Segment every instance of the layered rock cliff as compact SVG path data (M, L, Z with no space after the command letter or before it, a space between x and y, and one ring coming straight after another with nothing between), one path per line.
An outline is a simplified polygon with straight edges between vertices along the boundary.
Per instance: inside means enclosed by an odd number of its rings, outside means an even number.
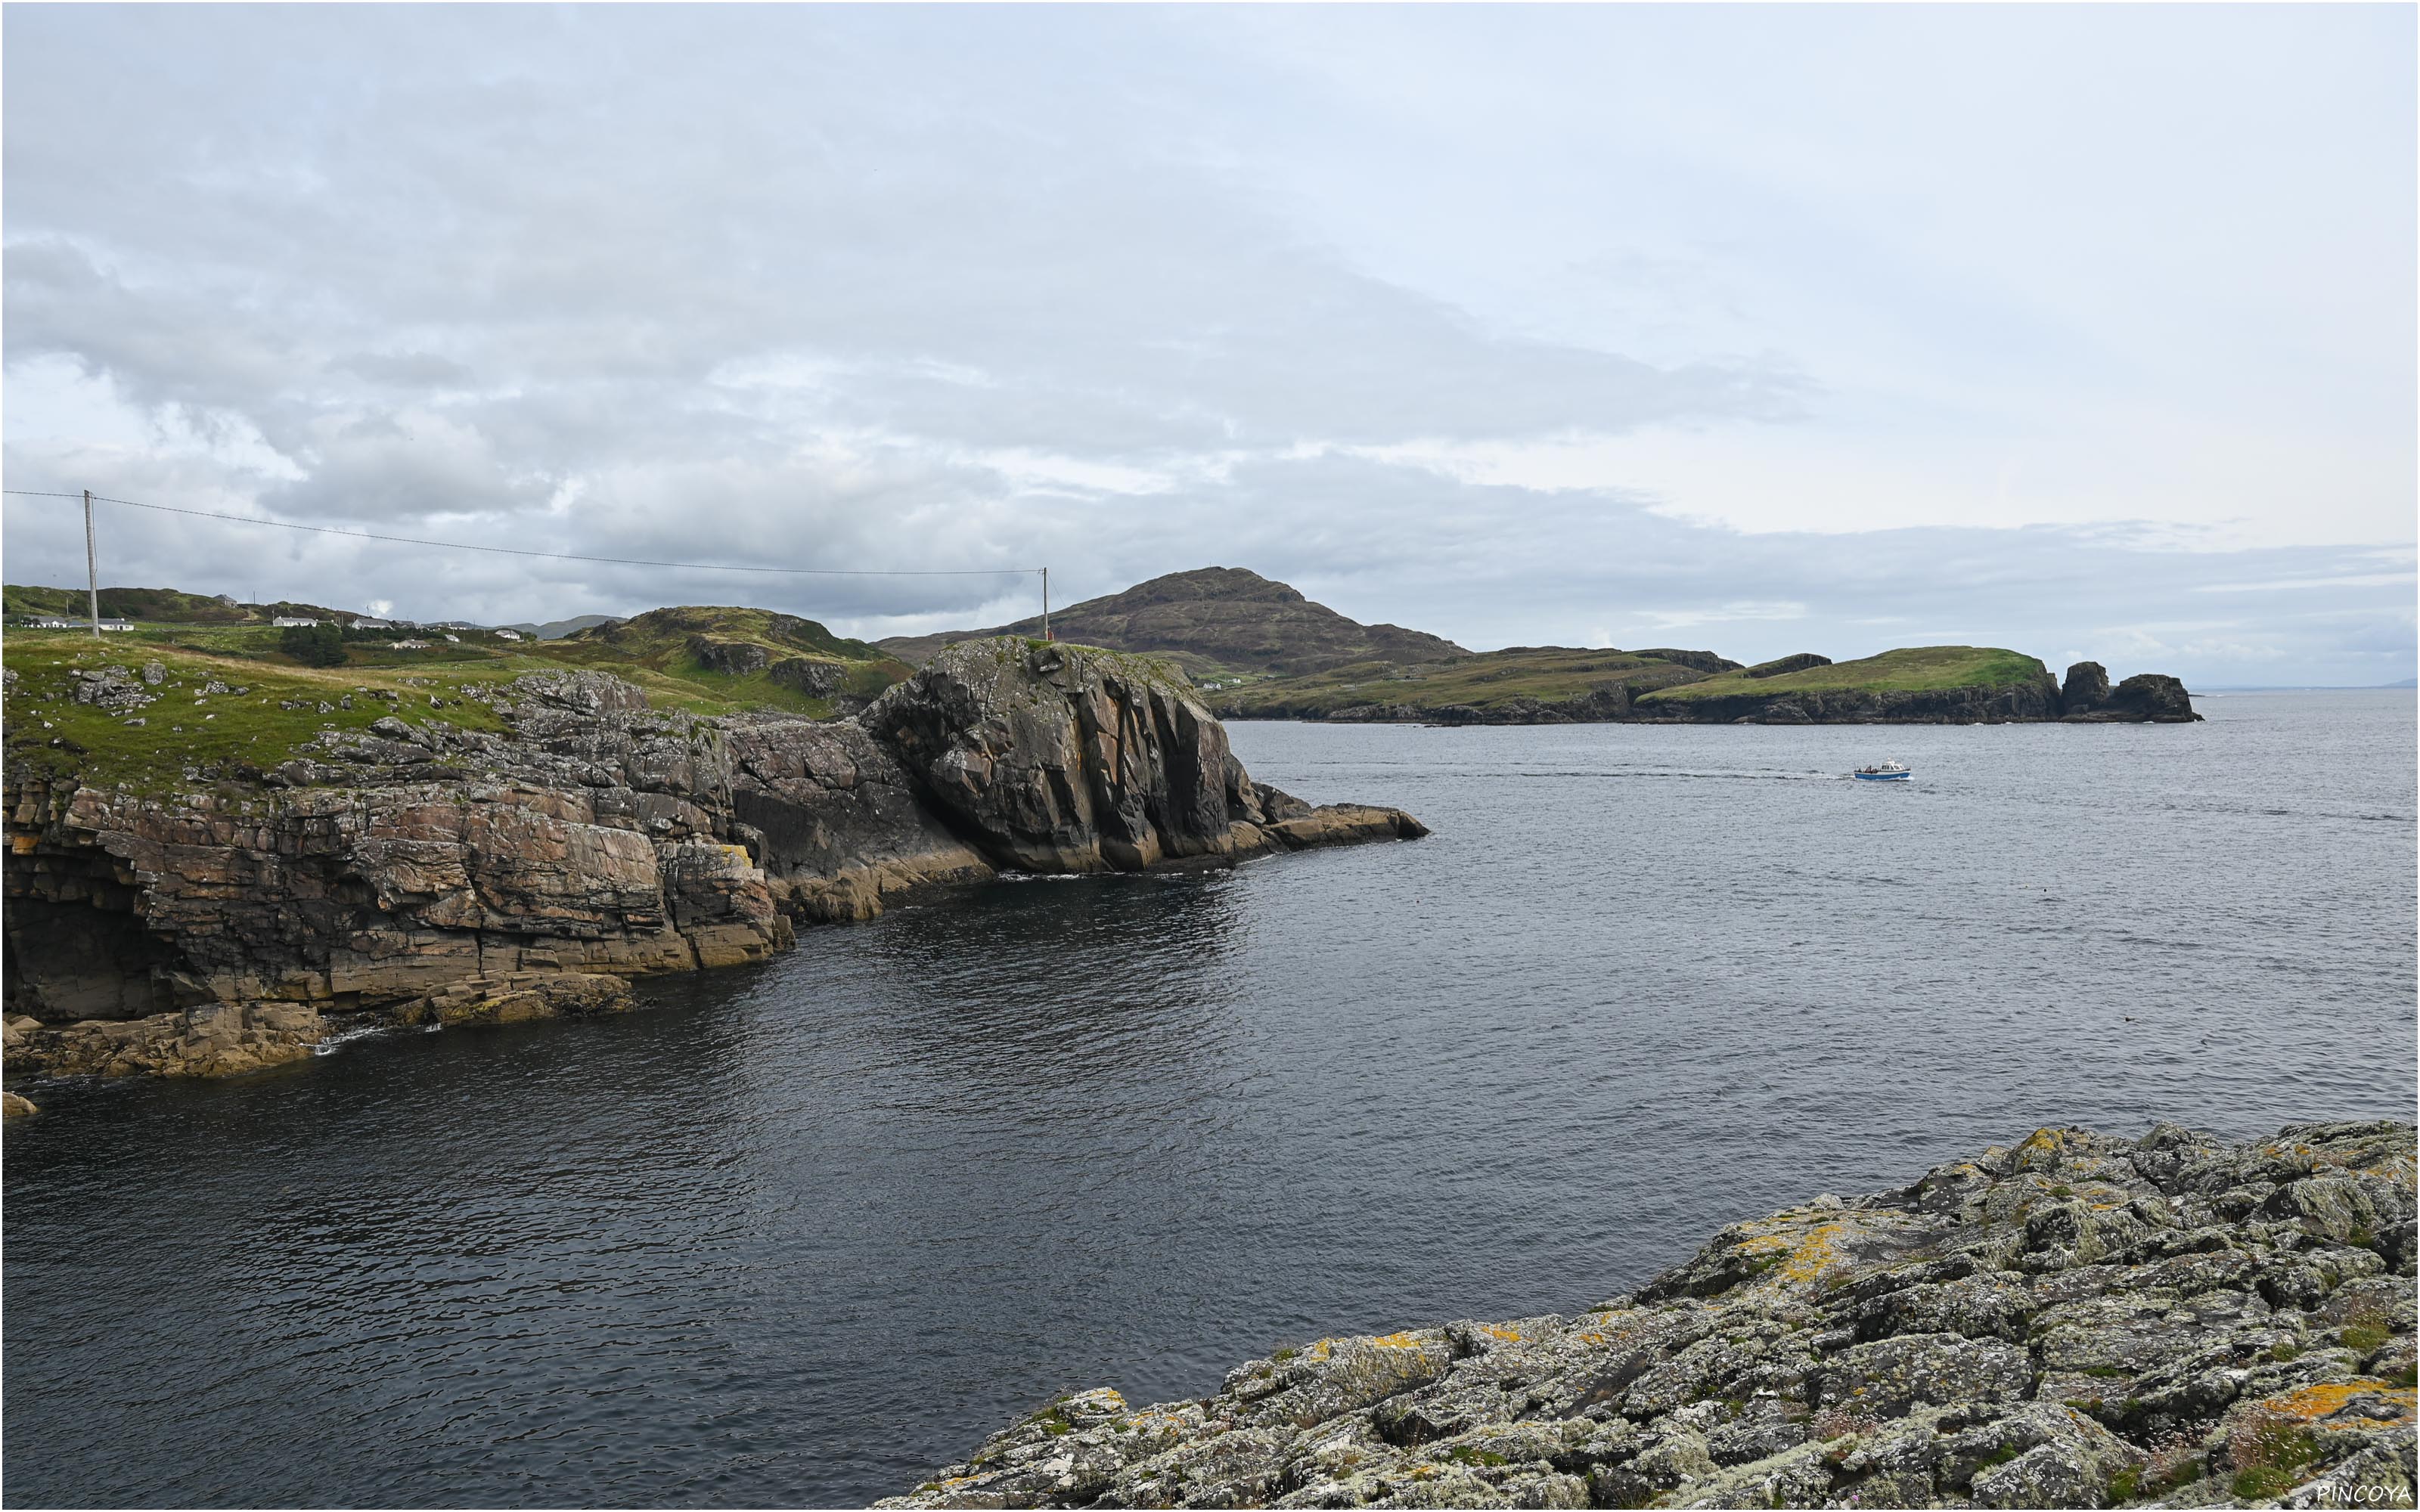
M1209 1396L1138 1409L1106 1387L1052 1402L884 1507L1809 1506L2412 1505L2414 1479L2414 1141L2409 1123L2297 1125L2257 1144L2233 1145L2164 1123L2137 1140L2056 1128L1931 1172L1903 1189L1846 1201L1831 1196L1722 1231L1698 1256L1637 1290L1574 1313L1321 1339L1238 1365Z
M852 722L755 716L709 718L653 707L638 687L597 671L546 672L468 691L502 722L502 733L391 714L359 733L330 731L272 769L201 774L174 793L133 792L17 765L7 776L6 1047L10 1070L220 1074L304 1055L338 1014L473 1021L616 1007L612 979L764 960L792 943L793 921L869 918L905 888L988 878L1001 864L1046 871L1135 869L1178 860L1218 864L1273 850L1425 832L1397 810L1311 807L1249 779L1180 677L1146 663L1063 647L1004 641L965 645Z

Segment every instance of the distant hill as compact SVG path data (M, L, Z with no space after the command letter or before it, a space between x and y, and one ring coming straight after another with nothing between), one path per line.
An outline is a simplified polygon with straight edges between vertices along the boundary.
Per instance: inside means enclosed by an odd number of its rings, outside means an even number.
M157 620L165 617L176 623L244 623L252 618L234 601L186 594L175 590L116 587L101 590L100 612L103 617ZM9 584L0 589L0 603L10 615L60 615L83 618L90 609L87 590Z
M332 618L336 612L318 606L282 602L269 605L240 604L230 595L203 595L166 588L111 587L99 590L100 612L105 618L119 618L155 624L201 625L236 625L260 623L277 615ZM0 589L0 612L15 615L60 615L81 618L89 612L88 590L10 584Z
M1357 662L1429 663L1466 658L1472 653L1442 638L1389 625L1364 625L1312 601L1290 586L1240 568L1210 567L1159 577L1117 594L1081 602L1050 614L1051 632L1060 640L1124 651L1161 655L1176 662L1198 679L1216 681L1237 675L1293 677ZM1003 626L915 637L893 637L875 644L910 663L921 663L952 641L1000 635L1040 636L1043 624L1038 616Z
M588 614L540 624L523 622L502 626L545 640L559 640L595 626L619 623L621 617L600 614Z

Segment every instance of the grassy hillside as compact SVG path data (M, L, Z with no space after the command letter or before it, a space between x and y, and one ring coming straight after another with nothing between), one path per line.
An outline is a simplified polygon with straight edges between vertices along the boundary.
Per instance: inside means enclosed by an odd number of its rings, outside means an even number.
M1239 717L1327 717L1341 710L1368 705L1399 705L1426 710L1456 706L1486 710L1526 701L1555 704L1587 697L1611 685L1625 688L1633 697L1708 676L1707 671L1633 652L1552 648L1508 648L1433 664L1357 663L1300 677L1264 681L1212 695L1218 713Z
M1993 687L2026 684L2045 674L2040 660L2002 648L1932 646L1897 649L1859 660L1833 663L1774 675L1757 676L1761 666L1655 691L1637 701L1646 705L1742 696L1775 697L1796 692L1916 691L1968 687Z
M323 670L302 666L279 649L280 632L264 624L138 623L135 630L95 638L85 631L10 628L0 650L8 672L6 738L8 759L146 788L175 782L190 768L271 767L304 750L321 730L359 728L392 711L410 722L438 717L466 728L491 728L495 719L481 704L462 702L464 684L499 684L530 671L584 666L613 672L644 687L657 706L713 715L764 707L817 718L831 715L842 698L869 698L908 674L908 667L810 621L752 609L678 609L638 617L651 624L619 641L599 635L555 641L506 641L489 632L458 631L457 642L422 631L427 649L396 650L383 639L348 641L346 665ZM117 666L136 672L151 660L164 669L159 702L134 712L145 724L71 700L74 670ZM689 647L692 638L765 646L769 667L739 674L709 669ZM831 696L815 696L774 674L769 666L795 657L830 666ZM214 681L242 694L203 691ZM399 705L371 695L380 691L396 694Z
M186 624L245 624L266 618L231 600L165 589L113 587L100 590L100 612L103 617ZM0 611L11 615L59 615L85 618L90 609L87 590L9 584L0 591Z

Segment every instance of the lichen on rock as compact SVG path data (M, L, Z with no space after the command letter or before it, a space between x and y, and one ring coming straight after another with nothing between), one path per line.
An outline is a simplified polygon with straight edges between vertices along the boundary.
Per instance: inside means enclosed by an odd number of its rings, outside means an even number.
M1136 1410L1109 1389L1062 1398L882 1507L1174 1506L1817 1506L2412 1505L2414 1436L2414 1130L2405 1122L2304 1124L2242 1146L2164 1123L2137 1141L2059 1128L1932 1171L1901 1189L1846 1201L1832 1196L1723 1230L1702 1252L1635 1291L1576 1313L1318 1342L1236 1366L1208 1397Z

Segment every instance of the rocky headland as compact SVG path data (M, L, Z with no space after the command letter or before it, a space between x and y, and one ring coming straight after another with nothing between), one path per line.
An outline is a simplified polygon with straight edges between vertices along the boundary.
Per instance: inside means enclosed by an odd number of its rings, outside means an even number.
M6 1064L11 1072L226 1074L295 1059L348 1022L473 1023L615 1011L629 1005L628 977L763 961L792 945L796 924L871 918L909 888L988 879L1001 870L1106 872L1224 864L1277 851L1426 833L1400 810L1342 805L1315 808L1249 778L1182 673L1145 657L1009 639L955 644L853 718L816 720L763 713L706 717L656 706L637 685L598 670L565 670L467 687L453 718L386 693L392 711L360 730L326 730L273 766L222 765L161 789L92 780L73 769L12 759L6 777ZM76 696L157 699L158 669L79 671Z
M1106 1387L1052 1401L884 1507L1797 1506L2412 1506L2414 1483L2414 1128L2406 1122L2295 1125L2257 1143L2231 1144L2167 1123L2134 1140L2058 1128L1931 1171L1902 1189L1847 1200L1829 1196L1724 1230L1695 1257L1631 1292L1570 1314L1418 1327L1382 1335L1319 1338L1236 1366L1208 1397L1136 1409Z

